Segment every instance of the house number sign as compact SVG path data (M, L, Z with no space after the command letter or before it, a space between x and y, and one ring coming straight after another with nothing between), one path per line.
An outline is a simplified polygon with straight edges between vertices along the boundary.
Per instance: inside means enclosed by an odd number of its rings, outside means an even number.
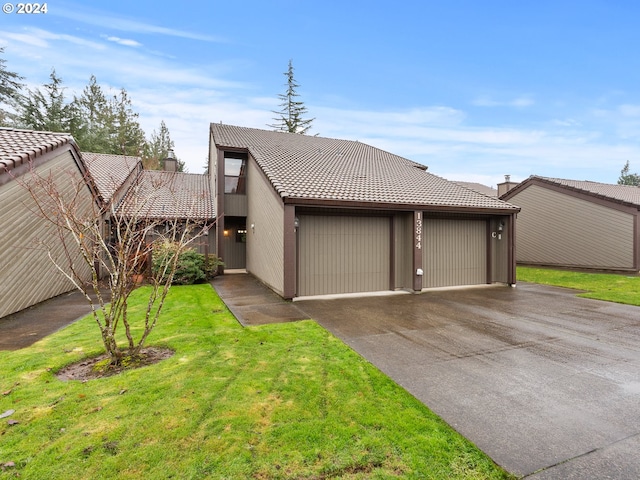
M418 212L415 217L415 245L416 249L420 250L422 245L422 231L423 225L422 216L421 212Z

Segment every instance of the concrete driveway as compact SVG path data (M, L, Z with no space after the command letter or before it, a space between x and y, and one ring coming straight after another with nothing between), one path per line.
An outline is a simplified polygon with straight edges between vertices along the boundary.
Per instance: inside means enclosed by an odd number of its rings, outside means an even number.
M493 287L428 292L423 294L326 300L303 300L295 304L423 402L509 472L537 479L640 478L640 308L579 298L571 290L520 283L517 288Z

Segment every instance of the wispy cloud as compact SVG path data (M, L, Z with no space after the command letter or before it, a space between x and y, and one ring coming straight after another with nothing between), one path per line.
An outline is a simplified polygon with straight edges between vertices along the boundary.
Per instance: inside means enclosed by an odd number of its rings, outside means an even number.
M480 96L473 100L472 104L476 106L485 107L512 107L521 108L528 107L534 105L534 100L530 96L526 95L507 100L496 100L489 96L484 95Z
M166 27L112 15L103 11L91 10L88 8L81 9L77 5L72 8L66 8L60 5L56 8L50 10L52 15L58 16L85 24L102 27L106 29L142 34L153 34L169 36L209 42L225 42L222 38L216 36Z
M113 36L109 36L103 35L102 38L104 38L109 41L112 42L125 46L134 47L140 47L143 45L142 44L134 40L130 39L124 39L119 37Z

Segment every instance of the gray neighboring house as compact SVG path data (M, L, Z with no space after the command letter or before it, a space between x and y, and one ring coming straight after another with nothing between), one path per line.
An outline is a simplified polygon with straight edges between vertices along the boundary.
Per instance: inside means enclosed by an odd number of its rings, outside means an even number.
M640 187L532 176L518 185L510 185L511 189L499 197L522 208L518 217L518 229L516 255L517 262L522 264L636 272L640 271Z
M46 222L35 213L35 202L29 192L19 184L28 178L31 168L44 178L51 175L63 194L74 193L73 176L77 179L87 177L85 164L71 136L66 134L4 128L0 128L0 243L2 250L0 257L0 318L52 297L73 290L73 286L54 266L49 259L45 250L36 245L37 240L46 239L52 246L52 255L62 255L62 244ZM90 181L80 193L81 202L88 208L92 208L96 191ZM90 271L88 267L80 271L90 280ZM82 269L83 263L78 252L78 264Z
M228 268L245 268L286 299L309 295L396 290L420 291L425 288L515 282L515 218L519 208L496 198L461 186L427 172L427 167L360 142L277 132L212 123L210 127L209 170L217 215L216 250Z

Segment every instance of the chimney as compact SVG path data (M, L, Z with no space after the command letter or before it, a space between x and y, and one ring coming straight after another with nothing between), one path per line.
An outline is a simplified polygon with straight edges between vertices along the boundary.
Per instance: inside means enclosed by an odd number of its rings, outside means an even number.
M165 171L176 172L177 168L177 160L173 151L174 150L170 150L167 152L167 156L163 161L163 167Z
M499 198L518 185L518 183L516 182L511 182L510 177L510 175L506 175L504 176L505 180L504 182L497 185L498 189L498 196Z

